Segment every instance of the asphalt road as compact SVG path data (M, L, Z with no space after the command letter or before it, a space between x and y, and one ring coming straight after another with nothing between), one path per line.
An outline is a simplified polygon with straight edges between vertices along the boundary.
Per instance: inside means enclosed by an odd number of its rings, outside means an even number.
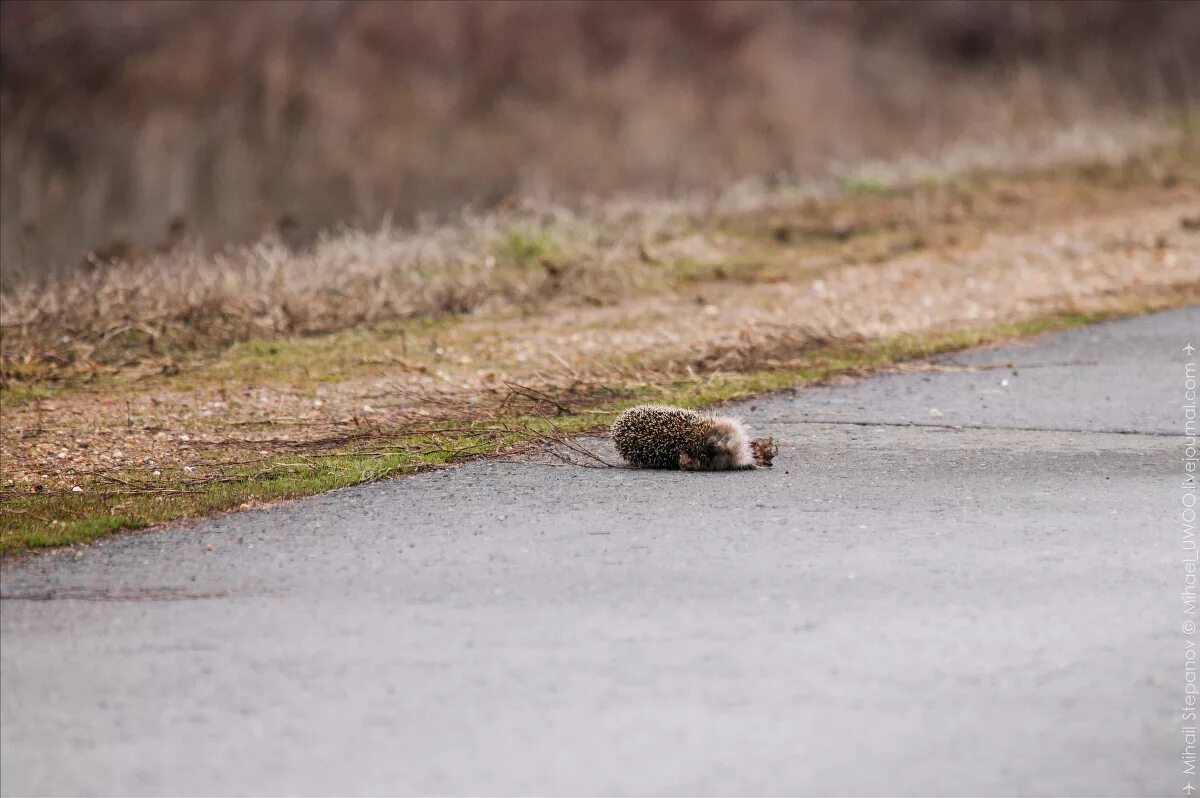
M781 446L774 470L726 474L585 470L493 461L349 490L5 565L0 621L0 793L113 794L605 793L636 794L1180 794L1183 667L1179 528L1184 343L1200 344L1200 308L1044 337L1025 346L963 354L944 361L974 368L907 372L757 401L740 409L758 434L774 434Z

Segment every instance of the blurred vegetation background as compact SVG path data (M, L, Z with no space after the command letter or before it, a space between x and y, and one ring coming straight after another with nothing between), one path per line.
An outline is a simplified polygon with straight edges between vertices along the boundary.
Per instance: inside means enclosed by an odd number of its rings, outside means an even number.
M63 273L187 239L218 245L273 235L298 248L332 225L374 226L387 217L404 223L468 206L485 211L516 195L535 194L569 202L626 191L666 194L711 189L748 176L786 182L820 178L863 160L936 153L950 142L992 142L1024 132L1141 117L1196 105L1200 95L1200 2L815 2L811 3L501 2L144 2L8 0L0 5L0 246L5 279Z

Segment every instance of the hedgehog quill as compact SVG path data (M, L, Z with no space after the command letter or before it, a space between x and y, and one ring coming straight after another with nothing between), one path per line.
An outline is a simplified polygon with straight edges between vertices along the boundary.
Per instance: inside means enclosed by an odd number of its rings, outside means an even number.
M741 421L736 418L664 405L641 405L622 412L611 427L612 436L618 452L630 465L641 468L706 471L752 470L758 467L770 467L777 448L772 438L750 439Z

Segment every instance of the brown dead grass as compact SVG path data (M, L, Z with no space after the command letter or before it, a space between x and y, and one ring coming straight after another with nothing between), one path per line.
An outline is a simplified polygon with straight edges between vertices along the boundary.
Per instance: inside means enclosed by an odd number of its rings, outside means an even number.
M822 272L855 264L841 279L868 282L878 279L872 265L902 261L908 254L932 255L944 265L919 279L966 280L954 263L957 251L977 249L988 232L1004 232L1081 207L1094 214L1192 197L1198 169L1193 151L1176 146L1151 157L1128 156L1083 167L1060 167L1017 178L1005 175L924 181L889 190L877 175L868 186L847 191L739 189L716 199L669 203L609 202L579 213L533 203L510 211L463 218L459 223L412 232L386 227L372 232L346 231L323 238L312 250L297 254L272 239L217 255L187 250L99 265L89 273L43 281L7 281L0 295L0 377L7 383L100 373L152 361L174 371L177 361L212 355L231 343L253 339L319 335L391 322L469 316L497 320L569 307L571 313L609 307L619 314L639 297L653 296L650 307L684 295L701 305L680 314L703 319L706 294L735 296L763 283L780 284L783 294L806 290ZM852 316L864 332L887 329L891 308L885 302L860 312L852 306L819 319L821 326ZM788 324L777 312L768 323Z

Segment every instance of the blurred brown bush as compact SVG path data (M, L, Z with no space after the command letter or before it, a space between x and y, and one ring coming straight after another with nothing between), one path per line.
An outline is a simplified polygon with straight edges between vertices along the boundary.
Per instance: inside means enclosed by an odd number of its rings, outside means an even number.
M296 246L333 224L372 225L388 215L400 221L469 204L486 208L517 192L547 192L564 199L623 190L672 192L716 186L747 176L807 177L828 174L833 165L914 152L931 153L950 141L1001 139L1014 131L1196 103L1200 48L1200 3L1166 2L817 2L813 3L497 2L57 2L6 0L0 7L0 162L3 172L0 242L6 276L72 269L89 249L116 256L192 235L217 244L274 232Z

